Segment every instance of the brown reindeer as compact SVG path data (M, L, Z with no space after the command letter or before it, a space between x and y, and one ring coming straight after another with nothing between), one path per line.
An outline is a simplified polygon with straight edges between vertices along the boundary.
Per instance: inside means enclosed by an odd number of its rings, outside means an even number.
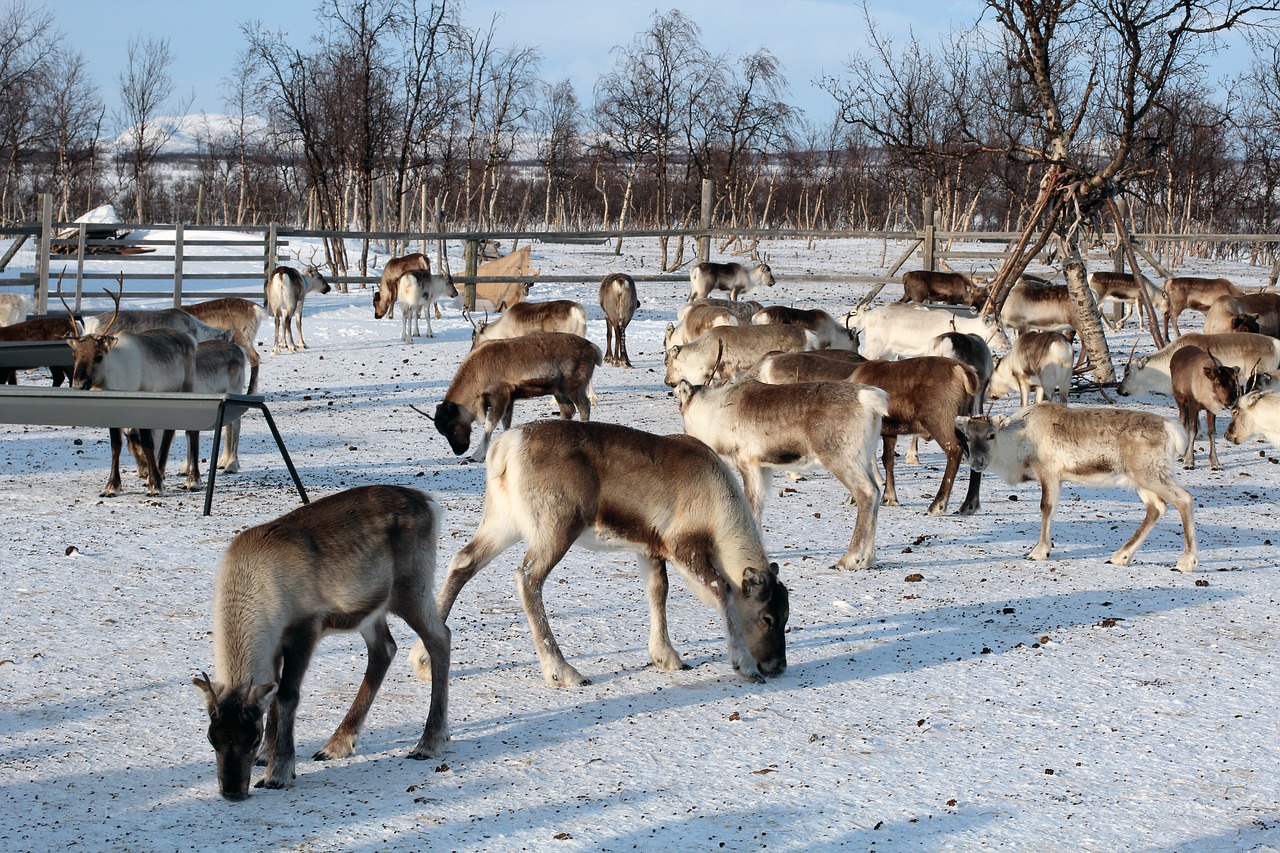
M900 302L937 303L969 306L978 309L988 298L988 288L974 282L970 277L960 273L929 270L913 270L904 274L903 281L904 295Z
M632 368L626 348L626 329L641 304L638 298L634 278L624 273L612 273L604 277L600 286L599 299L606 321L606 342L605 361L614 366Z
M233 341L246 350L250 372L247 394L257 394L260 360L260 355L255 347L255 339L261 325L268 315L265 309L249 300L235 297L226 297L181 307L185 312L213 327L231 331Z
M235 536L223 557L215 582L213 613L215 679L203 674L193 681L203 695L210 718L208 737L217 755L217 775L221 796L236 802L248 797L252 766L261 746L267 769L256 787L283 788L293 785L296 761L294 727L302 680L321 635L331 631L359 631L367 644L368 663L356 698L335 732L312 759L320 762L352 755L360 729L395 654L396 644L387 625L387 613L400 617L418 634L430 659L431 697L427 721L410 759L440 756L448 739L448 683L451 637L432 600L441 509L429 495L404 487L384 485L355 488L324 498Z
M1206 313L1217 298L1224 295L1243 296L1244 292L1227 278L1210 278L1186 276L1168 278L1165 283L1165 292L1169 305L1164 318L1164 337L1168 339L1171 322L1175 332L1180 336L1182 333L1178 325L1178 319L1182 312L1188 308Z
M752 377L769 384L783 384L804 382L841 381L847 380L855 367L868 361L854 350L819 349L805 352L788 352L778 351L770 352L760 359L750 372Z
M432 418L438 431L447 439L454 453L460 456L470 446L473 422L483 422L483 439L471 457L473 461L483 460L492 433L500 421L505 429L510 427L516 400L552 395L560 406L561 417L571 419L576 408L581 420L589 420L591 407L588 391L595 367L603 363L600 349L584 338L566 333L545 333L492 341L471 351L464 359Z
M1239 392L1239 368L1225 366L1209 352L1197 346L1191 345L1179 349L1173 353L1170 363L1170 373L1173 394L1179 414L1179 420L1189 438L1181 461L1185 469L1194 469L1194 440L1197 432L1200 412L1204 411L1209 443L1209 465L1212 470L1222 470L1216 452L1216 417L1218 410L1235 405Z
M24 320L14 324L0 327L0 342L24 342L55 341L79 335L80 331L73 319L50 316ZM64 367L50 366L53 387L60 387L68 374ZM17 384L16 369L12 369L0 376L0 383L12 385Z
M972 410L972 398L978 388L978 376L971 366L950 359L933 356L925 356L893 361L870 361L856 367L850 377L850 381L876 386L887 392L889 397L888 413L882 420L883 455L886 482L883 499L885 505L898 505L894 473L894 453L898 436L922 434L932 438L946 454L946 465L942 482L928 510L929 515L942 515L945 511L965 447L964 437L957 428L955 418ZM956 514L969 515L980 509L979 494L981 474L976 471L972 474L967 496Z
M574 543L638 553L643 569L650 612L649 657L658 669L677 670L687 667L671 643L667 628L668 561L677 565L690 589L724 618L731 665L743 677L758 683L786 668L785 633L789 613L788 592L764 551L758 526L730 468L702 442L687 436L658 436L621 425L545 420L522 425L497 437L490 451L483 513L473 538L454 558L437 599L440 616L446 620L462 587L500 553L523 539L529 547L516 572L516 583L547 685L576 687L590 682L565 659L551 629L542 596L547 577Z
M398 295L399 282L404 274L413 270L420 270L430 274L430 261L423 253L412 253L407 255L389 259L381 274L379 286L373 297L374 317L378 319L384 318L393 319Z

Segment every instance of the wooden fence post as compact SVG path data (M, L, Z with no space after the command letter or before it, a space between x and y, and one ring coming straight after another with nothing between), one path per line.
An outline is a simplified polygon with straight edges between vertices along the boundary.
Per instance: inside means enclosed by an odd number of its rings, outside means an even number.
M86 248L87 228L86 223L79 223L77 230L77 260L75 306L75 312L80 312L83 292L83 280Z
M35 306L35 314L48 314L49 278L49 261L53 234L52 227L52 195L42 192L39 196L40 210L40 235L37 252L36 268L37 272L37 288Z
M271 223L268 227L265 237L264 258L264 281L274 268L278 251L277 238L277 224Z
M700 228L706 231L710 232L713 204L713 185L711 179L703 179L701 187L701 207ZM697 253L698 261L704 263L709 262L711 237L710 233L698 237L698 249Z
M175 225L174 248L174 285L173 308L181 308L182 304L183 274L183 265L184 225L180 222Z
M477 274L479 247L479 240L473 237L466 240L464 248L464 276L473 277ZM475 311L476 293L476 281L467 281L464 286L464 308L469 313Z
M936 270L936 234L934 200L932 196L926 196L923 201L923 207L924 229L922 234L923 244L923 267L927 270Z

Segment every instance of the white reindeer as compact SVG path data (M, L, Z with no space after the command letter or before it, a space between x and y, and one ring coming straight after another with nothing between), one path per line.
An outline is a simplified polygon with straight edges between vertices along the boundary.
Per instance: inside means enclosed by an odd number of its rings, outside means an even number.
M427 337L434 337L431 322L430 310L438 300L459 296L451 274L433 274L428 271L415 269L404 273L399 280L396 290L396 301L402 309L402 340L406 343L412 343L414 337L420 336L419 316L426 313Z
M448 739L448 683L451 637L432 600L441 509L428 494L398 486L378 485L350 489L322 499L237 535L224 554L215 583L213 617L215 679L203 674L192 682L201 690L210 719L208 738L216 751L219 791L232 801L247 799L252 766L261 746L267 767L256 787L281 788L292 786L296 763L294 726L301 682L320 637L331 630L359 631L366 642L369 661L356 697L339 726L313 759L321 762L353 754L360 728L398 648L387 625L387 613L400 617L417 633L430 660L431 698L426 724L409 758L423 759L440 755Z
M307 348L303 333L303 305L308 292L331 293L332 287L314 263L309 263L302 272L286 266L276 267L268 277L264 286L265 295L264 303L275 322L272 354L277 355L286 343L291 352ZM295 343L290 321L296 323L298 344Z

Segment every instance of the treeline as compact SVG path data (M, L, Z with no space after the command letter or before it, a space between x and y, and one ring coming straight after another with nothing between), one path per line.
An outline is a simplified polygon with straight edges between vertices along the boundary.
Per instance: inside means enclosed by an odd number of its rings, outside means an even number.
M615 64L587 94L541 78L537 47L497 45L494 27L469 27L449 0L324 0L318 4L321 36L305 43L245 23L243 48L224 82L226 119L208 121L194 154L163 154L176 128L164 117L185 112L168 72L173 58L164 39L133 39L118 77L121 111L109 117L82 56L62 42L52 13L16 0L0 15L0 221L30 220L38 192L55 196L55 218L66 220L107 201L136 220L239 224L275 222L322 229L403 230L426 228L438 199L448 229L665 227L696 223L703 178L715 185L715 222L735 226L874 230L918 227L922 197L933 196L944 228L1020 230L1032 212L1048 157L1028 128L1035 96L1012 62L966 65L962 57L910 41L897 50L874 34L866 46L853 45L844 75L824 81L836 115L829 123L810 119L788 103L785 70L768 50L719 57L707 51L697 24L679 11L655 12L650 26L614 51ZM1250 69L1223 90L1202 84L1203 68L1192 60L1171 74L1131 144L1124 191L1136 230L1274 233L1280 171L1280 47L1259 40ZM1104 158L1115 145L1114 116L1100 110L1078 116L1077 156ZM335 264L349 264L334 244Z

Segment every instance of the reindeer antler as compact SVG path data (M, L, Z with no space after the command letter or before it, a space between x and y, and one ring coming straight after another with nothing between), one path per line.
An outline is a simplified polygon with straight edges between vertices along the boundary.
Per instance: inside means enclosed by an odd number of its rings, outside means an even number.
M65 264L58 276L57 285L57 294L61 302L68 312L72 328L72 336L78 336L80 332L79 326L77 324L74 312L63 296L62 287L62 283L66 270Z

